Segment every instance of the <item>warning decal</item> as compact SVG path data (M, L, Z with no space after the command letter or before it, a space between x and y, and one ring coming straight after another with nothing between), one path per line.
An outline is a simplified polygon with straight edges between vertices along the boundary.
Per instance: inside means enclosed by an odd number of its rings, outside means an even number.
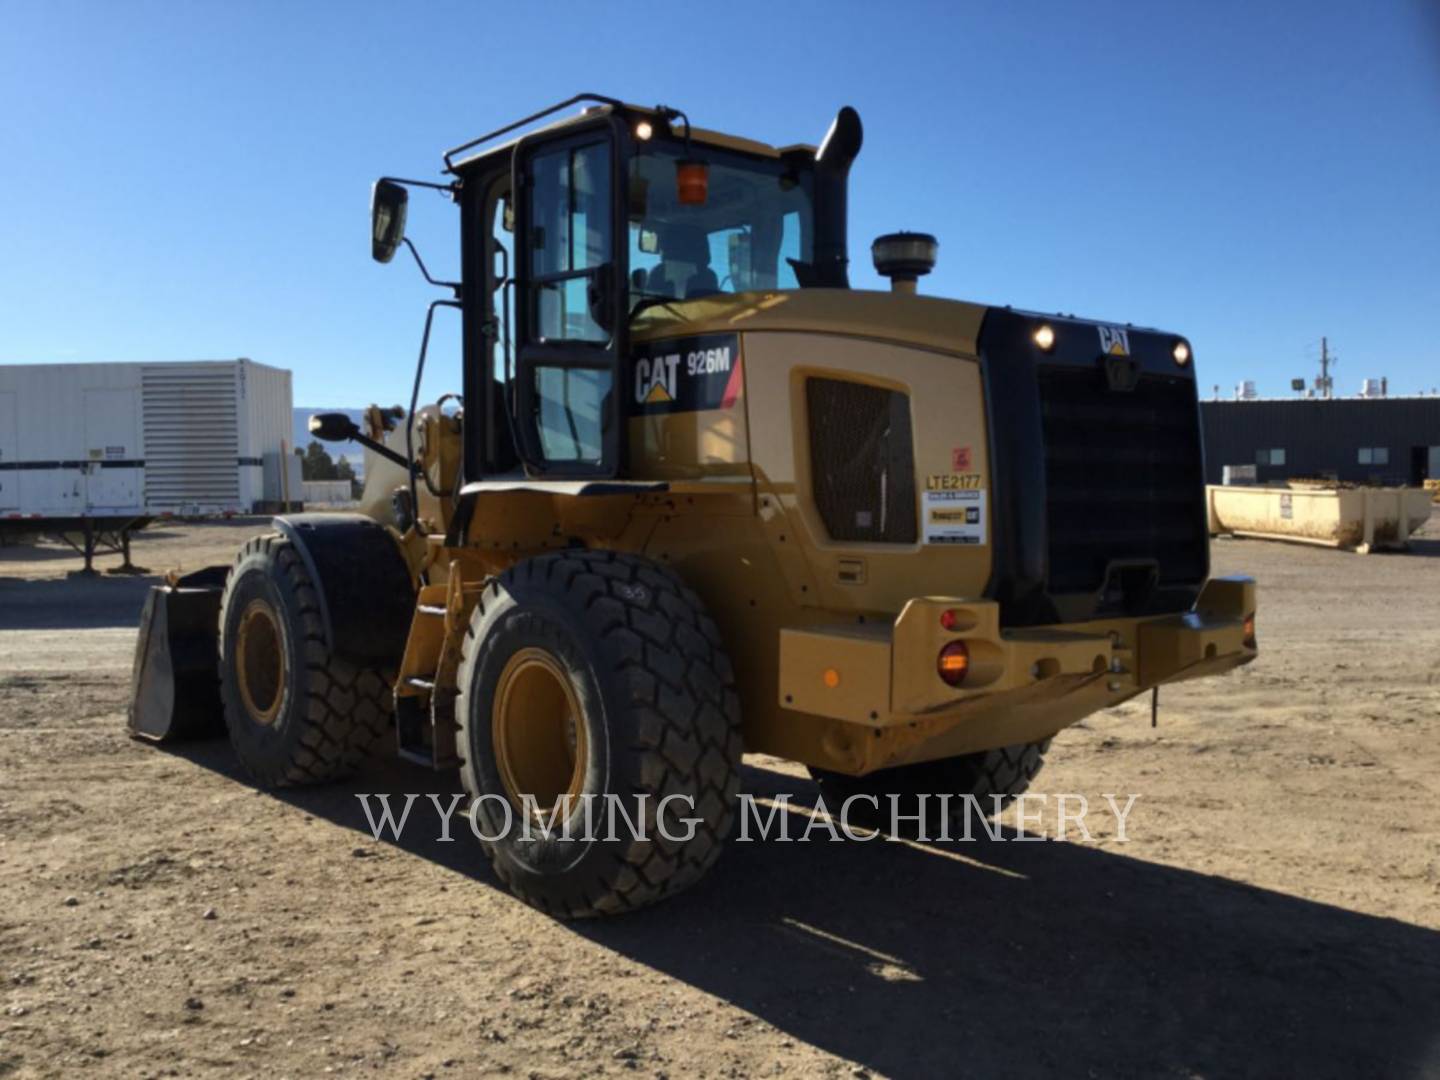
M926 544L956 544L977 545L986 544L986 493L984 489L958 490L928 490L923 493L923 539Z
M740 395L743 379L737 334L662 341L640 347L633 358L631 400L635 412L642 415L719 409L732 407Z

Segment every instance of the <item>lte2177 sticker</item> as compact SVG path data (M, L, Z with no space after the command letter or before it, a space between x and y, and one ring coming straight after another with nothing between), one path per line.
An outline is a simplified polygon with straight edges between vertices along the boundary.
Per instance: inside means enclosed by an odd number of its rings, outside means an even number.
M951 473L949 474L932 474L926 477L925 486L927 491L974 490L982 486L982 476L977 473Z
M743 382L737 335L707 335L703 337L662 341L643 347L632 359L632 407L639 415L730 408L739 396Z

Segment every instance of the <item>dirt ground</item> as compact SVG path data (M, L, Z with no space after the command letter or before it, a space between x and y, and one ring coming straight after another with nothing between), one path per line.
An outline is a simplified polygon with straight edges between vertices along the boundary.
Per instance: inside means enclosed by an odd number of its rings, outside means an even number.
M373 841L353 792L458 792L457 778L387 761L343 788L264 794L239 775L223 739L168 752L127 740L123 726L136 618L148 579L66 579L78 561L58 547L0 548L0 1074L308 1076L319 1074L714 1077L785 1076L1440 1076L1440 518L1407 555L1366 555L1251 541L1216 541L1215 572L1251 572L1259 579L1261 660L1241 672L1164 692L1158 730L1140 701L1097 716L1057 738L1037 792L1139 795L1120 843L1110 817L1091 815L1095 842L1014 843L1013 813L1005 841L946 843L736 843L703 885L669 904L611 922L561 925L520 904L500 888L463 827L445 844L423 801L401 844ZM260 522L159 528L136 541L136 561L158 570L225 560ZM744 780L750 792L816 796L797 768L752 757Z

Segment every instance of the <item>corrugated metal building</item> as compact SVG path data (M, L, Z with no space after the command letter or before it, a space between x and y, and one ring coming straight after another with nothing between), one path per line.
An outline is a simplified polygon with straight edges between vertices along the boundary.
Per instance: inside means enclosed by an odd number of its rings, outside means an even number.
M267 505L299 500L298 465L286 451L292 412L291 372L246 360L168 363L0 365L0 515L10 518L113 518L254 511Z
M1206 453L1206 477L1208 483L1221 483L1224 466L1256 465L1258 482L1305 478L1327 478L1353 482L1417 486L1426 478L1440 478L1440 397L1390 397L1384 398L1278 399L1203 401L1201 405Z

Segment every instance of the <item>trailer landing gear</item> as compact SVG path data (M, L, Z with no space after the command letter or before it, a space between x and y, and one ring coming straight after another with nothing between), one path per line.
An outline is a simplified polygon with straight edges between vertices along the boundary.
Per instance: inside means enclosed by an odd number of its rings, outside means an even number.
M122 564L105 572L112 574L137 576L148 574L149 570L132 564L130 548L131 535L135 530L144 528L150 522L150 518L113 519L84 516L75 524L63 523L56 535L76 552L82 555L85 561L84 569L70 572L70 577L90 577L98 574L93 565L95 554L121 554ZM77 531L79 535L78 543L74 536Z

